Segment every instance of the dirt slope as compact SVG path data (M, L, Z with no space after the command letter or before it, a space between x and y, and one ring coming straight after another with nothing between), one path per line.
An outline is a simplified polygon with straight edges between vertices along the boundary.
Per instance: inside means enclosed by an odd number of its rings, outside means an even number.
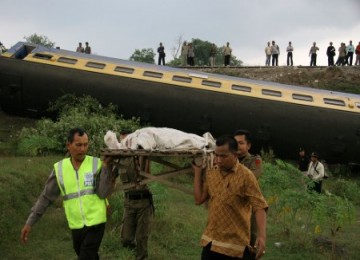
M351 67L256 67L246 68L248 67L240 68L200 68L201 71L212 73L216 73L245 78L269 81L299 86L305 86L336 91L351 93L360 94L360 66L353 66Z

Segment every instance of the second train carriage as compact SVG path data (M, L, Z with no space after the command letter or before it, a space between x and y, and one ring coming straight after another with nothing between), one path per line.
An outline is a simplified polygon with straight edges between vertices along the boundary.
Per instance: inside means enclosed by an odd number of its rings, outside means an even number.
M314 89L200 72L184 69L159 66L106 57L50 48L19 42L0 58L0 104L4 111L21 114L41 115L50 102L65 94L71 93L79 95L89 94L104 104L111 102L117 105L125 117L139 116L143 121L159 127L164 126L199 134L209 131L215 136L225 133L230 133L239 128L249 129L255 136L254 150L259 151L261 147L271 147L277 156L284 158L296 158L299 146L319 151L328 162L360 163L360 157L357 153L360 148L360 95Z

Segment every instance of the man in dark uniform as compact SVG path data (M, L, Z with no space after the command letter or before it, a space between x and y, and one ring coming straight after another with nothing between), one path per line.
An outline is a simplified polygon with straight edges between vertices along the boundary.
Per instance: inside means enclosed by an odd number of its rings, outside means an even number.
M335 47L334 47L332 42L331 41L329 46L328 46L326 54L327 54L328 58L328 66L334 66L334 57L336 54L336 52Z
M121 231L121 242L123 246L132 249L132 248L136 249L136 259L141 260L148 259L148 239L150 232L150 228L153 215L153 210L152 195L147 185L145 184L141 184L134 187L124 189L125 192L123 221ZM144 164L148 165L148 161L141 158L129 157L121 160L123 167L119 172L120 178L123 185L139 183L143 178L138 174L137 169L141 168L149 173L149 169L146 165L143 169L142 165Z
M165 67L165 56L166 56L164 47L162 43L160 41L160 44L157 50L157 51L159 54L158 61L158 65L161 65L161 62Z
M150 173L150 161L143 157L133 156L126 156L121 158L117 164L117 170L115 174L102 175L100 176L99 187L105 190L103 186L107 187L115 184L115 177L119 176L123 186L122 187L124 191L124 211L121 229L121 242L124 247L136 250L136 260L144 260L148 259L148 242L154 210L152 196L151 192L146 184L142 184L143 177L139 173L140 170L147 173ZM129 129L125 129L120 132L120 140L125 139L127 135L131 133ZM108 197L110 193L102 195L102 197Z
M302 147L301 149L300 147L299 152L298 169L306 175L306 173L307 173L310 160L309 161L308 155L307 157L305 151Z
M261 156L257 155L253 155L248 152L251 148L252 140L252 136L250 132L241 128L240 130L235 131L234 136L238 144L238 161L249 169L250 169L257 179L261 176L263 171L262 166L262 161ZM256 215L252 214L251 219L251 230L250 245L254 247L257 235L256 221L255 216Z
M250 132L246 130L240 129L241 130L237 130L234 134L234 138L237 140L238 146L238 154L239 162L246 166L248 168L253 172L258 180L262 173L262 160L260 156L258 155L253 155L248 152L251 148L252 140L252 136Z

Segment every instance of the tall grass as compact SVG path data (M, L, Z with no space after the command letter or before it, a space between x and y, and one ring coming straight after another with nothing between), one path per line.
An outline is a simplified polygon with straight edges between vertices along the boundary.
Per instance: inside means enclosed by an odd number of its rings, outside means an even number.
M2 157L0 163L0 237L1 259L76 259L72 247L71 234L68 228L60 201L56 201L47 211L41 220L34 226L27 245L21 245L19 241L20 231L29 213L31 207L40 193L53 165L61 157ZM344 221L334 240L331 236L329 223L322 221L321 233L315 233L315 215L308 219L312 213L306 209L312 207L310 203L304 205L301 199L304 194L300 187L296 188L296 184L281 179L288 178L283 174L288 174L291 180L296 181L296 170L285 164L281 163L277 165L265 165L265 173L261 180L264 192L270 204L268 215L268 234L266 256L262 259L341 259L341 254L352 259L358 255L359 251L356 241L360 227L359 222L351 223ZM149 249L150 259L160 260L164 259L193 260L200 258L201 248L198 241L206 224L207 212L204 207L195 206L192 196L155 182L149 186L154 194L156 211L149 240ZM109 198L113 210L108 222L105 235L101 247L100 252L102 259L134 259L134 253L122 247L120 243L120 227L123 209L123 192L117 191ZM185 187L192 187L192 178L188 174L179 177ZM331 186L338 181L334 179L325 184L325 188L331 193ZM310 201L311 198L303 197L304 201ZM335 252L331 247L335 240ZM336 205L346 205L338 201ZM275 246L276 242L280 243L281 247ZM333 208L334 213L339 209Z

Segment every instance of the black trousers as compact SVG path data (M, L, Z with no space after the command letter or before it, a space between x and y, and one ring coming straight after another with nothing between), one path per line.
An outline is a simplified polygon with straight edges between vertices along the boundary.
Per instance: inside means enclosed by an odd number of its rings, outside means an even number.
M272 66L278 66L278 54L273 54L272 57Z
M188 65L193 66L194 66L194 57L189 57L188 60Z
M316 66L317 53L316 55L316 53L312 53L311 55L311 59L310 66Z
M160 54L158 58L158 65L161 65L161 62L164 66L165 64L165 55L164 54Z
M203 247L203 250L201 256L201 260L251 260L249 249L247 247L242 258L233 257L221 254L210 250L211 246L211 242L205 247Z
M316 181L318 182L314 182L314 186L312 187L308 187L308 190L311 191L316 191L317 193L321 193L322 189L322 181Z
M98 252L104 233L105 227L105 223L89 227L86 226L80 229L73 229L72 232L73 243L73 247L78 257L78 260L98 260L99 258Z
M339 56L337 60L336 65L338 66L342 65L343 67L346 63L346 57L341 57Z
M231 56L229 55L225 55L224 58L224 65L226 66L230 65L230 58Z
M328 66L333 66L334 64L334 56L328 56Z
M291 65L292 67L293 65L293 56L292 52L288 52L287 55L287 66Z
M353 54L355 53L351 52L348 52L346 58L346 63L351 66L352 66L353 60Z

